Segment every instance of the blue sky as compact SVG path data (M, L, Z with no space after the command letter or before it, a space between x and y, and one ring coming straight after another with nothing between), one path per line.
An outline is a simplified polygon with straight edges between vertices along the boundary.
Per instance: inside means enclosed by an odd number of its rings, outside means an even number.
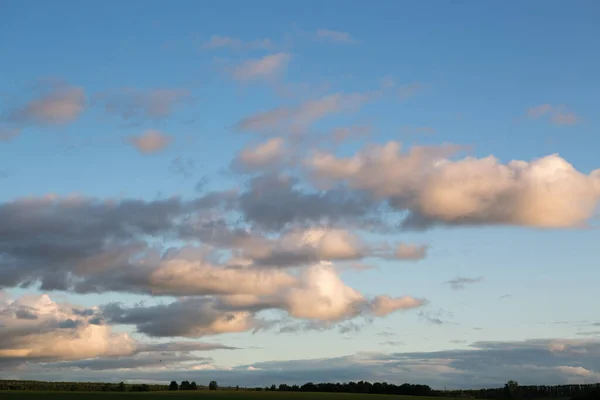
M78 320L71 337L83 337L93 331L99 344L93 351L83 345L69 355L39 347L54 331L28 337L28 342L0 349L0 368L17 377L52 376L62 370L82 379L111 379L113 371L83 369L69 363L114 356L104 345L113 343L123 363L153 355L140 350L146 342L209 342L237 348L174 353L173 376L211 373L224 382L261 385L291 378L272 371L304 369L300 359L322 359L326 372L311 377L309 368L294 376L308 379L396 379L386 363L372 370L344 368L384 356L411 354L398 368L412 368L405 378L438 386L496 385L516 376L526 384L600 381L596 283L600 277L596 264L596 206L600 193L600 165L593 149L599 145L597 104L599 59L596 50L600 6L595 2L381 2L375 7L355 2L221 2L208 6L199 2L111 1L78 5L71 2L3 2L0 20L0 215L8 221L0 231L3 306L15 315L0 326L34 330L36 321ZM544 364L533 365L525 354L505 370L475 371L462 364L464 348L486 357L490 350L482 342L548 351ZM594 350L583 360L556 364L557 342L564 353L585 347ZM157 380L155 367L127 370L130 380ZM256 273L265 278L236 293L229 279L251 282ZM325 196L308 201L281 182L293 177L304 195ZM168 247L185 248L192 256L159 257ZM413 216L423 229L402 229L401 218ZM175 333L163 333L159 324L183 324ZM18 318L20 306L36 313L37 319ZM94 309L88 314L74 314L66 304ZM455 350L447 365L434 352ZM429 359L437 360L436 369L413 368ZM236 305L237 296L255 296L244 306ZM192 205L211 196L217 201L209 206ZM216 323L233 315L240 325ZM378 296L389 296L394 305L385 307ZM337 203L334 193L345 195L348 202ZM27 360L32 370L13 368ZM413 247L400 255L399 242ZM155 317L142 322L136 312ZM215 240L215 225L225 237ZM249 376L247 366L261 365ZM185 357L198 357L193 366Z

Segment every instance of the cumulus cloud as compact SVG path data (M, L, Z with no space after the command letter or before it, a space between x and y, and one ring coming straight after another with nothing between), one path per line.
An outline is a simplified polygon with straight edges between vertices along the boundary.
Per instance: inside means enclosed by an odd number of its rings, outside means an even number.
M119 89L102 92L94 96L94 103L103 108L106 114L120 119L127 122L140 122L146 119L162 119L168 117L178 108L188 103L191 99L191 92L186 89L173 89L169 88L153 89L139 89L126 87Z
M59 304L51 300L49 295L24 296L16 300L4 299L0 302L0 363L30 359L37 360L72 360L102 356L108 357L133 354L136 348L136 343L128 334L113 332L110 326L97 323L88 316L74 312L73 306L66 304Z
M247 60L234 68L232 72L233 78L240 81L263 80L269 80L280 77L285 71L291 59L291 55L288 53L278 53L274 54L268 55L258 59L253 59Z
M353 38L349 33L345 32L327 29L317 29L317 31L315 34L315 38L322 41L327 41L332 43L345 44L356 44L360 42Z
M562 105L541 104L537 106L532 107L527 110L526 115L532 119L539 119L547 116L551 122L556 125L575 125L581 122L581 117L572 111L568 111L566 106Z
M464 288L468 285L478 283L482 281L483 281L483 277L472 278L464 277L458 277L453 279L446 282L445 283L449 285L454 289L462 289Z
M9 112L7 119L12 122L22 124L57 125L63 125L74 121L82 114L86 106L86 97L83 88L69 85L62 82L51 82L47 85L42 85L42 90L38 96L22 105L16 107Z
M304 273L303 280L303 284L301 287L292 289L287 298L288 310L291 316L298 318L314 319L332 321L346 319L358 315L365 300L362 294L344 284L331 267L324 265L319 265L309 269Z
M173 139L171 136L156 130L147 130L140 135L128 137L129 143L137 149L140 153L145 155L157 153L169 146Z
M324 192L314 192L303 189L298 179L287 175L277 174L268 174L253 178L248 183L248 188L239 196L239 208L247 222L254 224L264 229L280 231L291 226L303 226L313 224L332 224L337 223L343 226L344 222L358 226L362 224L366 226L371 222L378 223L378 210L369 199L361 195L343 190L331 190Z
M515 160L503 165L494 157L477 158L469 157L457 160L447 158L458 150L456 146L429 147L414 147L405 153L400 152L402 146L396 142L390 142L382 146L370 146L349 158L338 158L332 154L317 152L306 159L305 163L315 183L321 187L342 183L353 189L368 193L377 199L386 199L395 209L410 211L403 225L408 228L423 228L438 223L460 225L499 224L521 225L548 228L563 228L583 225L593 214L600 195L600 169L587 175L578 171L564 159L555 154L528 162Z
M257 145L258 146L242 149L236 156L232 163L232 167L237 170L244 171L253 171L272 168L277 166L284 162L287 151L284 139L279 137L275 137Z
M125 308L118 304L112 304L103 308L103 315L109 322L121 324L135 324L138 331L152 337L198 337L228 333L241 332L260 327L260 321L255 318L251 312L245 311L225 311L217 309L212 298L191 298L177 301L167 305L160 305L148 307L135 307Z

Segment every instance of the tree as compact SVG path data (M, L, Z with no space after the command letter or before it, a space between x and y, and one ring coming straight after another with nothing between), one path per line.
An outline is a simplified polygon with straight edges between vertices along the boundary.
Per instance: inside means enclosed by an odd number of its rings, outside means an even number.
M196 390L198 389L197 385L195 381L192 381L190 385L190 390Z
M187 381L182 381L179 387L179 390L190 390L190 382L186 380Z
M511 399L515 399L518 397L519 391L519 386L517 382L512 380L509 380L505 385L504 389L504 393L505 397Z
M169 390L177 390L179 389L178 385L176 381L171 381L170 385L169 386Z
M120 382L118 385L117 390L120 391L125 391L125 386L124 382Z
M216 390L218 389L218 385L217 381L213 381L215 380L211 381L210 380L209 386L209 390Z

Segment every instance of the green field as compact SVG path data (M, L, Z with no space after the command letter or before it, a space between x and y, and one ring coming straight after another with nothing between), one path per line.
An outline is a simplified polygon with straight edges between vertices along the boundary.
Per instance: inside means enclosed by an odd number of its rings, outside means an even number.
M335 400L342 399L365 400L437 400L451 398L386 395L357 394L341 393L313 393L291 392L265 392L243 391L210 391L176 392L154 392L132 393L106 392L58 392L30 391L0 391L0 400L34 400L38 399L51 400L96 400L117 398L130 399L159 400L181 400L196 399L217 400L232 399L249 400L254 399L287 400L299 400L303 399L318 400Z

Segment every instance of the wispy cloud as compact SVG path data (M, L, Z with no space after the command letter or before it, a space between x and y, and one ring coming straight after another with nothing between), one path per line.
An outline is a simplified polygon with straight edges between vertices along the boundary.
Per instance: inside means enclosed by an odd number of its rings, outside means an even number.
M7 117L7 121L18 124L59 125L63 125L74 121L84 112L86 105L86 96L83 88L70 85L62 81L56 80L49 80L39 84L40 90L38 95L24 104L17 106L10 110Z
M581 122L582 118L574 112L568 110L565 105L560 105L543 104L529 108L526 112L526 115L531 119L539 119L544 117L548 117L550 122L556 125L575 125Z
M235 79L240 81L263 80L272 80L283 75L291 59L291 54L287 53L277 53L261 57L263 58L246 60L233 69L232 76Z
M7 142L11 141L15 138L20 135L21 131L21 128L16 128L0 127L0 142Z
M481 282L485 278L481 277L474 278L462 277L457 277L457 278L450 280L446 282L445 283L449 285L454 289L462 289L464 288L468 285L477 283Z
M327 29L322 28L317 30L315 34L315 38L320 41L326 41L331 43L342 44L357 44L361 42L353 38L350 34L346 32Z
M237 50L266 50L273 49L275 46L272 40L267 38L253 40L251 41L246 41L229 36L217 35L212 35L210 39L202 44L202 48L207 49L218 49L227 48Z

